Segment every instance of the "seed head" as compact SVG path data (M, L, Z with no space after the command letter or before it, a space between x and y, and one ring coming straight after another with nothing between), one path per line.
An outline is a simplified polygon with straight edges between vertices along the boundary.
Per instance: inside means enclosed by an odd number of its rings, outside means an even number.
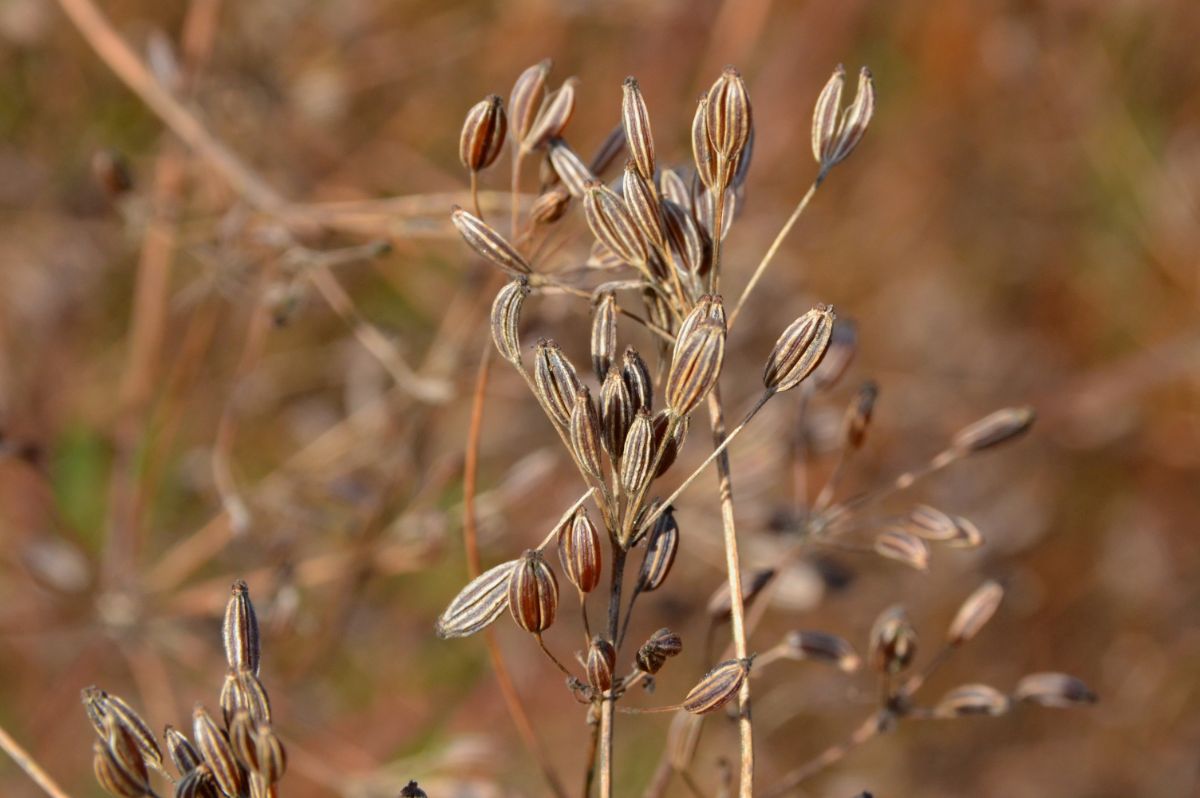
M649 415L645 410L639 410L636 415L626 436L619 469L620 485L627 495L636 496L642 493L653 477L651 470L654 454L654 442L653 425Z
M151 794L147 774L145 779L139 778L137 774L131 774L124 769L108 746L98 740L93 743L93 770L96 780L105 791L117 798L140 798Z
M727 175L720 186L720 190L725 190L732 178L732 168L737 162L748 142L752 125L752 114L748 93L739 72L734 67L726 67L722 74L710 89L707 97L706 116L707 133L712 149L727 166Z
M1066 708L1083 704L1094 704L1098 699L1097 695L1089 689L1085 683L1076 677L1063 673L1045 672L1025 676L1018 683L1013 694L1013 700L1056 708Z
M511 575L508 585L508 600L510 612L519 626L532 633L539 634L552 625L555 619L558 600L558 585L554 575L538 550L530 549L525 551Z
M648 367L636 350L628 346L623 353L622 366L622 376L625 382L635 410L652 411L653 388Z
M576 395L568 426L568 438L575 458L587 475L598 481L603 481L601 454L601 436L599 418L587 388L583 386Z
M180 776L184 776L191 771L201 765L203 758L185 735L169 724L165 729L164 734L168 753Z
M248 669L258 674L260 662L260 641L257 617L249 596L247 583L239 579L232 584L231 596L226 608L223 626L223 638L227 662L231 670Z
M876 553L886 558L898 561L920 571L928 571L930 552L928 545L921 539L907 532L901 530L891 529L878 534L874 541L873 547Z
M591 352L593 367L598 380L603 381L613 364L616 356L617 311L615 294L608 292L603 294L594 306L591 336Z
M623 177L623 198L633 220L643 238L653 247L662 250L665 246L665 240L659 201L655 195L650 182L641 175L634 163L630 161L626 165Z
M845 77L844 68L839 64L819 96L814 109L813 130L813 150L815 158L820 167L820 180L832 168L850 155L864 135L873 115L876 101L872 75L866 67L861 68L855 98L838 119L838 114Z
M571 148L562 139L556 139L550 142L549 155L550 164L568 191L570 196L579 199L583 197L589 184L597 179L594 175Z
M553 139L561 137L564 130L574 114L578 78L570 78L556 91L546 98L535 121L522 142L522 148L528 152L543 148Z
M245 774L234 756L232 748L225 734L218 726L203 706L197 705L193 717L193 737L197 748L203 757L220 789L228 796L241 795L245 782Z
M989 580L981 585L964 601L948 629L947 642L953 646L958 646L972 639L994 615L1002 600L1004 591L998 582Z
M602 183L593 181L587 187L583 200L586 219L595 237L625 262L634 265L646 263L648 255L645 241L622 198Z
M600 414L603 446L614 463L620 462L628 430L635 416L635 408L626 382L617 368L611 367L602 384L600 396Z
M562 186L556 186L541 193L534 201L530 208L529 215L530 220L533 224L541 226L553 224L561 219L565 214L573 195L568 189Z
M689 328L688 323L695 316L696 310L685 321L677 338L665 390L665 401L669 409L678 417L685 417L692 412L717 383L724 357L725 343L725 327L707 317Z
M840 637L820 631L793 631L784 636L783 649L787 657L798 660L811 660L831 664L847 673L856 671L861 663L861 659L849 642Z
M668 628L662 628L655 632L639 649L635 657L635 662L638 669L652 675L657 673L665 663L666 659L676 656L682 651L683 646L681 638Z
M934 709L935 716L950 718L981 715L986 716L998 716L1006 713L1010 705L1010 698L987 684L967 684L951 690L940 699Z

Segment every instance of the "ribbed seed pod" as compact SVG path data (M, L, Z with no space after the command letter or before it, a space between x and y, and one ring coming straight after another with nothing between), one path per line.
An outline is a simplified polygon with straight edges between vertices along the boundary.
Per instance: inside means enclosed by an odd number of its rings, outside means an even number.
M285 773L287 762L286 751L276 735L268 724L255 722L248 714L243 712L238 715L230 727L230 742L235 755L252 776L256 776L268 785L278 782Z
M711 241L696 222L691 213L673 200L663 199L660 203L665 234L670 247L678 257L684 272L696 275L706 272L711 258Z
M196 747L202 755L221 791L232 798L240 796L245 784L245 774L236 759L225 733L219 728L204 707L197 704L193 717L193 735Z
M519 326L523 304L529 293L528 282L523 276L506 284L498 293L492 305L490 320L493 340L502 357L514 364L521 364L521 355Z
M766 389L775 392L782 392L792 389L807 377L819 365L827 350L832 333L835 316L832 307L820 305L798 318L782 333L768 359L764 372L763 382Z
M960 430L953 438L952 447L962 453L973 453L1006 443L1026 432L1032 425L1035 419L1035 413L1030 406L1000 409Z
M599 585L602 568L602 553L600 536L595 526L591 521L585 509L581 508L568 523L560 529L558 537L558 549L563 570L569 581L582 593L589 593Z
M711 238L715 238L718 227L715 218L716 208L712 193L708 191L702 191L693 202L697 222L700 226ZM724 203L721 209L723 222L720 228L720 236L722 240L727 236L736 213L737 205L737 193L731 188L725 191Z
M961 606L949 627L947 634L947 643L952 646L958 646L972 639L995 614L1003 598L1004 591L1000 583L990 580L985 582L970 595Z
M583 200L585 215L589 226L596 238L627 263L636 265L648 262L646 244L622 198L602 183L592 182L586 189Z
M876 536L873 545L874 551L881 556L900 562L919 571L928 571L930 552L927 542L905 531L892 529L884 531Z
M614 362L616 356L617 320L616 299L614 294L610 292L602 295L594 306L590 343L593 367L598 380L604 381Z
M631 76L625 79L623 86L622 113L622 123L629 151L638 171L646 181L653 181L655 172L655 153L647 107L639 85L636 79Z
M953 540L958 534L958 529L953 518L941 511L928 505L917 505L910 513L904 526L905 530L914 535L927 540L942 542Z
M134 742L148 766L163 771L163 757L154 734L146 723L129 704L120 697L93 686L84 689L81 694L85 709L94 728L99 736L106 739L109 735L105 724L107 718L111 718Z
M706 320L684 337L677 339L668 373L664 398L667 406L677 417L685 417L692 412L716 384L722 367L725 344L725 328Z
M602 384L600 396L600 413L602 437L602 443L610 458L614 463L618 463L623 452L626 436L635 414L634 406L627 386L619 370L611 367Z
M605 271L612 271L623 269L626 264L622 259L599 240L593 240L588 260L585 264L587 268Z
M654 194L650 183L639 172L632 160L626 164L623 176L623 192L625 204L639 231L649 244L660 249L665 248L665 240L658 198Z
M619 478L622 489L628 496L638 496L647 487L652 477L651 470L654 453L653 424L647 411L639 410L626 436L619 469Z
M716 184L716 157L710 140L707 122L708 112L708 102L707 95L701 95L691 127L691 140L696 171L696 177L703 186L711 188ZM693 204L693 213L696 210Z
M872 76L868 68L864 67L860 69L857 89L855 97L840 119L834 139L824 158L818 158L822 175L849 156L864 136L873 115L876 102L875 92Z
M873 381L867 381L859 389L855 397L848 406L843 419L842 430L842 438L845 446L852 451L862 447L878 395L878 385Z
M112 751L98 739L93 745L93 770L96 780L105 791L118 798L140 798L151 794L147 776L146 780L139 780L136 775L128 773L117 761Z
M677 419L670 439L664 441L671 419L669 411L663 410L653 415L655 450L663 449L653 478L658 478L667 472L676 460L685 439L689 426L689 421L687 417Z
M597 176L601 175L626 152L626 137L622 124L617 124L608 134L598 147L588 165L589 172Z
M625 382L635 410L652 411L653 387L649 370L645 362L633 347L627 347L623 353L622 364L622 376Z
M714 711L734 697L749 672L750 664L749 660L732 659L723 662L714 667L687 695L680 706L688 712L697 715Z
M662 586L670 572L677 554L680 534L678 525L674 517L673 507L669 507L660 514L648 536L646 549L640 569L636 588L638 592L652 592Z
M860 667L861 659L850 643L842 638L828 633L817 631L794 631L785 635L783 649L788 657L797 660L812 660L831 664L845 672L854 672Z
M473 173L487 168L494 162L503 148L507 132L507 120L501 98L493 94L473 106L467 113L460 137L460 160L464 167Z
M604 693L612 688L616 657L616 651L612 644L597 635L591 641L586 660L586 672L588 684L595 693Z
M1033 703L1043 706L1058 708L1066 708L1077 705L1095 703L1099 698L1082 680L1068 674L1051 672L1028 674L1018 682L1012 696L1015 701Z
M667 659L676 656L682 652L683 645L680 637L669 629L664 627L656 631L639 649L635 656L635 662L638 669L652 675L660 671Z
M513 276L528 275L532 270L525 258L498 232L487 223L458 206L453 206L451 218L454 225L464 240L477 253Z
M525 551L511 575L508 585L508 599L510 612L519 626L532 633L539 634L554 623L558 600L558 587L556 578L538 550L530 549Z
M590 183L597 179L571 148L562 139L555 139L549 145L549 160L555 172L562 181L571 196L577 199L583 198Z
M536 225L550 225L560 220L565 214L570 202L572 195L568 189L563 186L555 186L538 195L530 207L529 214L530 221Z
M676 334L677 342L691 335L700 324L706 321L724 327L726 322L722 298L711 294L705 294L698 298L695 305L682 322Z
M573 77L565 81L561 87L546 98L536 119L522 143L524 151L534 151L547 145L551 139L559 138L572 117L575 109L576 90L579 80Z
M453 600L437 621L435 629L438 636L445 639L469 636L481 630L493 622L508 606L508 582L519 561L513 560L498 564L470 582Z
M583 386L577 394L568 425L568 436L574 455L586 473L594 479L603 482L603 476L601 454L601 436L599 419L587 388Z
M818 164L823 165L827 163L838 141L837 135L838 119L845 79L845 70L842 64L838 64L819 95L814 107L812 134L812 145L814 157Z
M830 342L825 355L810 377L813 387L818 390L827 390L833 387L839 382L857 353L858 343L857 323L852 318L843 318L838 320L832 332Z
M220 793L210 770L206 764L202 763L184 775L176 785L175 789L174 798L220 798Z
M544 100L546 80L551 66L551 59L546 59L526 69L517 79L511 92L508 107L513 136L512 140L514 149L518 148L528 135L541 109Z
M902 671L910 665L916 655L917 635L903 607L899 605L893 605L882 612L873 625L870 636L870 657L873 667L881 673L896 674Z
M104 740L113 762L125 775L128 781L142 785L144 789L149 789L149 779L147 763L141 752L138 742L116 718L112 713L105 715L103 721L105 728Z
M248 669L257 674L260 666L260 641L257 617L250 599L247 584L242 580L236 580L231 589L231 596L226 608L223 626L223 637L227 662L231 670Z
M203 758L185 735L169 724L164 731L164 735L168 754L181 777L183 776L202 764Z
M658 173L658 184L659 194L662 199L671 201L690 214L691 210L691 193L683 178L677 170L665 168Z
M534 380L539 399L550 416L557 424L564 428L568 427L575 402L575 397L583 386L578 377L574 367L562 352L558 345L552 340L543 339L538 342L534 366Z
M739 72L734 67L726 67L722 74L709 90L706 111L706 123L709 140L713 149L726 163L728 174L721 188L727 187L732 175L732 169L748 142L752 125L752 112L747 90Z
M254 722L270 724L272 718L269 698L265 688L255 673L248 670L240 670L235 675L235 679L239 687L238 694L239 706L247 711Z
M934 709L934 714L939 717L996 716L1005 714L1009 710L1010 700L1006 695L986 684L967 684L951 690L940 699Z

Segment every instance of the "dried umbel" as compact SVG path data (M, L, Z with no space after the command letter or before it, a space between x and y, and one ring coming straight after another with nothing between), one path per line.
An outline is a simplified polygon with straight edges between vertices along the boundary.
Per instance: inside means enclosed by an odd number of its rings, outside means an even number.
M735 696L749 672L750 662L746 659L731 659L723 662L714 667L687 695L680 706L688 712L697 715L711 712L719 708Z
M785 636L782 650L785 656L798 660L812 660L830 664L845 672L854 672L860 667L861 659L850 643L842 638L828 633L817 631L792 631Z
M586 672L589 687L596 693L604 693L612 688L616 658L616 651L611 643L598 636L593 638L590 644L586 660Z
M916 654L917 635L903 607L895 605L885 610L877 619L871 631L870 639L871 643L870 658L873 667L879 672L893 675L901 672L911 664Z
M462 165L471 172L478 172L492 165L503 148L507 132L507 120L501 98L493 94L473 106L467 113L460 137L459 155Z
M768 359L763 376L764 387L770 392L783 392L794 388L813 372L825 355L833 330L835 315L831 307L820 305L797 319L782 333Z
M668 658L676 656L682 652L683 645L680 637L668 628L662 628L655 632L638 650L635 656L635 662L638 669L652 675L659 672Z
M1013 700L1021 702L1032 703L1047 707L1064 708L1082 704L1091 704L1097 702L1097 696L1078 678L1064 673L1047 672L1027 675L1019 681L1013 693Z
M850 105L838 116L845 77L844 68L839 64L819 96L814 109L812 143L814 156L820 167L820 180L833 167L849 156L864 135L874 112L875 104L875 91L870 71L864 66L860 71L856 96Z
M1009 697L987 684L969 684L953 689L940 699L934 709L934 714L939 717L998 716L1007 712L1010 705Z
M521 364L521 356L519 326L523 304L529 293L528 282L525 278L521 277L506 284L498 293L492 307L490 319L493 340L502 357L514 364Z
M975 637L978 633L995 614L1003 598L1004 591L1000 584L994 581L987 581L974 591L964 602L956 614L947 632L947 642L953 646L958 646Z
M453 600L437 621L435 628L437 635L442 638L464 637L476 633L491 624L508 607L508 590L510 578L520 561L513 560L499 564L472 580Z
M460 207L454 206L450 219L464 240L477 253L514 277L530 274L532 270L525 258L497 231L485 222Z
M227 662L231 671L248 670L257 675L260 663L260 650L259 627L256 614L250 599L247 584L241 580L237 580L232 586L230 599L226 608L223 625L223 638Z
M955 450L965 454L977 452L1003 444L1025 433L1033 424L1035 417L1033 409L1029 407L1016 407L999 410L962 429L954 436L952 444Z
M584 508L580 508L568 524L563 526L558 535L558 549L564 572L570 582L582 593L589 593L600 584L602 565L601 537Z
M532 633L539 634L551 626L555 619L558 603L558 586L556 578L539 551L532 549L526 550L513 570L508 583L508 603L511 614L519 626Z

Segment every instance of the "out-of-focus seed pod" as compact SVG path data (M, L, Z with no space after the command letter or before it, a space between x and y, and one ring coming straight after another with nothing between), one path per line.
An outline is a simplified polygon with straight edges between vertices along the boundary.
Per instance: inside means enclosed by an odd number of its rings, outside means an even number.
M514 364L521 364L521 354L519 326L523 304L529 293L528 281L524 277L508 282L498 293L491 308L490 324L493 340L502 357Z
M219 728L204 707L197 704L193 717L193 736L196 747L202 755L221 791L228 796L239 796L245 786L245 774L236 759L225 733Z
M453 600L437 621L435 629L438 636L445 639L469 636L483 629L494 621L508 605L508 587L511 576L519 561L513 560L499 564L472 580Z
M583 386L578 377L574 367L554 341L543 339L538 344L535 357L534 380L539 399L550 416L557 424L564 428L568 427L577 394Z
M552 224L560 220L565 214L572 196L571 192L563 186L556 186L545 191L536 198L530 207L529 216L530 220L533 224L542 226Z
M835 317L832 307L820 305L798 318L782 333L768 359L764 372L763 382L766 389L773 392L782 392L792 389L812 373L822 360L829 346Z
M628 346L624 351L622 362L622 375L627 387L635 410L652 411L653 387L648 367L636 350Z
M595 693L601 694L606 692L612 688L616 658L616 651L612 644L597 635L591 641L586 660L586 672L588 684Z
M680 636L665 627L656 631L639 649L635 657L635 663L638 669L652 675L660 671L667 659L676 656L682 652L683 645Z
M934 708L934 714L939 717L950 718L972 716L1000 716L1008 711L1010 704L1009 697L987 684L966 684L951 690L940 699Z
M842 436L844 444L848 450L855 451L862 447L872 417L873 411L878 395L878 385L873 381L867 381L861 386L848 407L843 419L842 430Z
M421 789L416 781L409 781L407 785L400 791L400 798L428 798L428 797L425 791Z
M644 264L647 260L646 244L623 199L602 183L594 182L587 187L583 200L586 219L595 237L628 264Z
M674 516L673 507L669 507L660 514L648 536L646 549L640 569L636 590L640 592L651 592L658 589L665 581L673 565L679 545L679 528Z
M923 572L928 570L930 551L928 545L921 539L905 531L893 529L884 531L876 536L873 545L874 551L881 556L897 561Z
M139 780L136 775L128 773L119 763L107 745L98 740L93 743L93 770L96 780L105 791L117 798L140 798L151 794L147 776L146 780Z
M491 166L503 149L507 132L507 120L501 98L493 94L473 106L467 113L460 137L460 160L463 166L471 172L478 172Z
M555 619L558 601L558 586L556 578L540 553L533 548L525 551L511 575L508 586L508 600L510 612L519 626L532 633L539 634L552 625Z
M600 396L600 412L602 436L602 442L612 461L618 463L623 452L626 436L635 415L634 405L628 387L619 370L614 367L610 369L602 384Z
M518 148L528 135L541 109L544 100L546 80L551 66L551 59L545 59L522 72L515 82L508 104L510 121L513 133L512 140L514 149Z
M484 221L458 206L454 206L451 216L452 222L464 240L477 253L514 277L531 273L532 269L523 256L498 232Z
M622 113L622 125L626 137L628 149L640 175L647 181L653 181L655 172L655 153L647 107L639 85L636 79L631 76L625 79L623 86Z
M600 584L602 565L602 553L600 536L585 509L581 508L568 523L560 529L558 537L558 549L563 570L570 582L582 593L589 593Z
M958 548L976 548L982 545L984 541L983 536L974 523L960 515L953 518L955 526L955 536L945 542L947 546Z
M202 763L195 768L186 773L176 784L174 798L222 798L209 767Z
M625 204L640 233L649 244L661 250L665 245L665 240L659 202L651 187L651 183L641 175L633 162L627 162L623 176L623 192Z
M550 143L549 152L549 162L571 196L578 199L583 199L588 185L596 180L595 176L568 145L560 139L555 139Z
M749 136L734 168L730 188L740 198L744 195L744 185L748 176L750 167L752 163L756 136L755 127L751 124Z
M601 175L627 151L625 131L622 124L617 124L609 133L598 147L588 165L589 171L596 176Z
M709 90L706 107L706 118L707 134L713 150L726 163L725 174L720 189L726 188L731 180L733 168L749 140L752 123L752 113L748 93L739 72L734 67L726 67L721 75Z
M827 390L835 386L841 379L856 355L858 347L857 323L851 318L841 318L834 327L826 354L810 377L813 387L817 390Z
M747 606L752 603L777 573L774 568L765 568L742 574L742 584L743 604ZM727 580L711 595L706 607L706 611L711 621L715 622L729 619L732 610L731 593Z
M962 454L973 453L997 446L1016 438L1027 431L1032 425L1035 419L1035 413L1031 407L1026 406L1001 409L960 430L954 437L952 443L953 449Z
M97 182L111 198L118 197L130 191L134 184L132 172L128 159L119 151L112 149L101 149L94 153L91 162L92 173Z
M203 758L185 735L169 724L163 731L168 753L180 776L184 776L202 763Z
M668 411L664 410L653 415L654 435L654 445L656 450L662 450L654 477L656 479L666 473L674 463L682 446L689 428L689 418L676 419L670 439L665 439L672 417Z
M882 612L872 627L870 638L870 659L873 666L879 672L894 675L901 672L911 664L916 654L917 635L903 607L899 605L893 605Z
M789 658L797 660L811 660L830 664L847 673L854 672L860 667L861 659L850 643L842 638L828 633L817 631L792 631L786 635L781 649Z
M569 78L561 87L546 98L536 119L522 143L524 151L532 151L540 149L548 144L550 140L561 137L575 110L576 88L579 82L577 78Z
M749 672L750 662L745 659L732 659L720 663L701 679L686 696L681 705L687 712L697 715L708 713L719 708L735 695Z
M626 436L619 469L619 478L622 489L628 496L638 496L644 491L653 476L651 472L654 454L654 445L653 424L647 411L639 410L636 415Z
M257 674L260 666L260 643L258 622L245 581L239 579L233 583L230 599L227 604L223 626L223 637L226 656L230 670L248 669Z
M904 529L914 535L927 540L942 542L949 541L958 535L957 528L953 518L941 511L928 505L919 505L911 511L904 525Z
M974 638L983 627L994 615L1003 599L1004 591L999 583L989 580L981 585L964 601L953 620L947 632L947 642L953 646L958 646Z
M685 417L693 411L716 384L722 367L725 347L725 327L705 320L687 335L677 339L668 373L664 397L667 407L678 417Z
M603 482L601 454L601 437L599 419L587 388L583 386L577 394L568 425L568 437L573 453L585 472L594 479Z
M591 353L594 369L598 380L604 381L616 357L617 320L616 299L613 293L609 292L602 295L594 306L591 334Z
M1015 701L1056 708L1067 708L1079 705L1096 703L1098 696L1079 678L1064 673L1044 672L1027 675L1018 682L1012 696Z

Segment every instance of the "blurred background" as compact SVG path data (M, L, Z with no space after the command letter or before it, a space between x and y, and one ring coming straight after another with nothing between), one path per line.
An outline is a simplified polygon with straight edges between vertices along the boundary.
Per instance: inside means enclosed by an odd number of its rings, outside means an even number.
M333 224L288 232L171 132L111 71L53 1L0 0L0 723L74 796L98 795L79 689L93 683L124 696L155 726L187 726L196 700L214 708L224 669L218 621L233 578L246 577L264 623L263 676L291 757L283 795L394 796L410 777L436 796L542 795L545 789L504 708L481 640L437 641L432 622L467 579L461 533L464 434L493 282L447 225L449 205L466 200L456 145L465 110L543 57L554 58L552 83L579 76L579 106L566 137L588 155L618 122L622 78L640 78L662 162L689 163L688 128L697 97L729 62L742 69L754 102L757 144L745 202L725 250L726 282L739 288L815 174L808 138L813 102L835 64L873 69L880 103L866 139L826 181L765 279L730 344L723 385L732 409L755 398L762 362L779 330L817 300L858 321L860 351L840 384L813 398L802 430L794 396L775 401L731 451L744 558L749 568L775 564L789 539L788 511L799 497L797 448L809 458L810 496L831 468L830 443L846 403L866 377L882 387L874 423L842 490L864 490L926 460L961 426L1005 405L1034 404L1039 422L1020 443L975 457L888 501L884 513L926 502L975 521L988 543L976 551L937 550L927 575L867 555L814 549L791 569L750 649L767 650L786 629L823 629L846 637L863 653L876 613L903 601L931 653L961 600L986 577L1009 589L998 617L927 686L929 700L966 681L1008 689L1027 672L1075 673L1101 696L1096 707L1067 711L1024 706L1003 717L905 723L805 784L806 795L1189 796L1200 790L1200 488L1200 61L1194 53L1200 6L1192 2L692 2L470 2L119 0L102 4L116 31L274 197ZM557 441L512 369L495 367L486 403L479 475L480 538L485 566L510 558L539 539L579 492ZM761 783L766 784L848 734L869 711L872 677L783 662L755 681ZM713 490L706 477L680 502L681 554L665 587L640 601L631 640L667 624L685 636L685 651L638 706L676 701L709 665L705 603L725 579ZM524 633L502 618L496 633L539 736L574 794L587 744L582 711ZM658 761L670 715L618 718L617 794L638 796ZM585 303L554 296L531 302L527 336L552 335L585 364L589 331ZM708 795L717 793L719 758L736 754L734 725L720 716L708 723L693 772ZM580 266L587 253L579 218L544 258L558 267ZM40 794L8 758L0 759L0 795ZM546 639L565 654L576 634L574 608ZM507 191L508 155L483 179L484 190ZM708 436L696 427L681 461L701 461ZM484 193L485 210L503 220L508 198Z

